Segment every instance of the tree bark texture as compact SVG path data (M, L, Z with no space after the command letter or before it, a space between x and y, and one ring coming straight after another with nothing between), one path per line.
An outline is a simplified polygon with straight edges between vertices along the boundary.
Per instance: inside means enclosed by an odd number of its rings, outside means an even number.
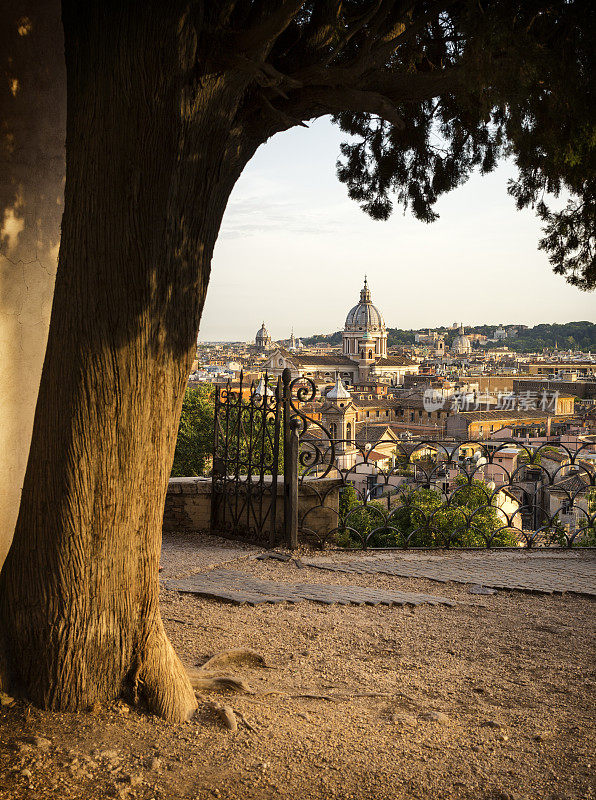
M43 707L73 711L114 698L124 689L145 697L151 709L172 720L185 720L197 705L189 681L165 634L158 608L158 570L163 510L185 384L193 357L213 250L228 198L242 170L261 143L274 134L313 118L341 110L375 114L399 126L396 104L434 97L457 87L461 79L457 69L443 70L441 77L404 74L387 83L386 72L370 73L402 39L371 24L371 40L348 69L329 65L329 42L311 48L325 30L336 30L333 20L301 17L306 35L297 43L288 27L304 5L303 0L241 4L152 0L63 0L67 88L66 188L61 243L49 335L20 510L13 543L0 577L0 679ZM320 4L325 18L341 4ZM350 42L341 36L339 48Z
M163 510L185 384L192 361L213 250L229 194L257 144L240 139L231 122L242 93L241 81L220 74L193 80L197 43L195 33L176 4L65 3L63 9L68 87L66 189L61 244L49 336L20 511L13 543L0 578L0 607L6 684L16 685L34 702L45 708L77 710L112 699L124 689L144 696L150 708L170 720L184 720L197 704L185 672L165 634L158 607L158 570Z

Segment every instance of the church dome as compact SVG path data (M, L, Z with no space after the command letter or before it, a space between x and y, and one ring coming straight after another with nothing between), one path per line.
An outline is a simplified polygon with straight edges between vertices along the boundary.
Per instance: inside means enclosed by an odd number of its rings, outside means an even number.
M469 354L472 348L469 338L465 334L465 330L462 323L459 325L458 335L454 338L452 346L452 352L459 354Z
M360 294L360 302L349 311L346 318L345 327L346 330L365 330L373 329L385 330L385 323L383 317L380 311L371 301L371 294L365 277L364 286Z
M270 335L263 321L261 328L257 332L255 339L256 346L261 352L266 350L272 346L272 340Z

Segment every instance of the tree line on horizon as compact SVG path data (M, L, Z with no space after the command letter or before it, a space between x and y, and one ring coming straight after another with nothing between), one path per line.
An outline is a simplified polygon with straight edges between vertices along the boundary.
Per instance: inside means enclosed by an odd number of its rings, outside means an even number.
M557 347L561 350L596 350L596 324L586 321L578 321L559 324L541 323L531 327L507 325L506 328L517 327L517 334L500 342L516 352L528 353ZM416 333L425 333L428 329L409 329L387 328L388 346L408 346L414 344ZM340 345L342 340L342 331L337 331L331 334L319 334L309 337L302 337L303 344L311 346L321 341L331 345ZM498 325L480 325L466 327L466 334L480 334L492 337ZM445 334L447 346L451 343L457 332L443 327L430 329Z

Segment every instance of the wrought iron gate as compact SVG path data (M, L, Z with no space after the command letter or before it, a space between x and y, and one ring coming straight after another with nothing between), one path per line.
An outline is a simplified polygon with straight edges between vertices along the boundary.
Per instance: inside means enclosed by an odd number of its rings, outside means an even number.
M239 387L217 387L215 399L211 515L212 529L272 546L282 543L295 548L298 542L298 481L300 436L312 421L301 412L296 401L304 402L314 399L315 385L301 378L292 380L290 370L286 368L272 387L266 374L257 386L245 383L241 372ZM303 454L303 460L312 461L312 454Z

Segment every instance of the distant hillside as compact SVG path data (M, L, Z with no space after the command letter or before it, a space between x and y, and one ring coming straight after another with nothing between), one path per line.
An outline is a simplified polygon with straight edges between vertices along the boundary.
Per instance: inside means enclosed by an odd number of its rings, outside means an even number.
M570 350L596 351L596 324L585 321L580 321L561 324L540 324L530 328L518 330L516 338L506 338L505 343L508 347L517 352L529 352L540 351L544 348L552 348L556 346L560 349Z
M342 331L338 331L331 334L319 334L309 337L301 337L301 340L304 345L312 346L319 342L324 342L325 344L338 345L342 342Z
M538 352L545 348L551 349L556 346L562 350L573 350L596 351L596 324L586 321L580 321L561 324L539 324L533 327L522 328L517 325L508 325L504 327L519 327L516 338L508 338L500 342L516 352ZM410 330L387 328L388 347L413 344L416 333L425 333L428 329ZM302 337L304 345L313 345L318 342L324 342L333 345L341 344L342 332L338 331L331 334L320 334L310 337ZM466 333L476 333L492 336L497 326L491 325L466 327ZM445 336L448 345L457 333L443 328L434 328L439 332L443 332ZM486 347L494 346L491 342Z

